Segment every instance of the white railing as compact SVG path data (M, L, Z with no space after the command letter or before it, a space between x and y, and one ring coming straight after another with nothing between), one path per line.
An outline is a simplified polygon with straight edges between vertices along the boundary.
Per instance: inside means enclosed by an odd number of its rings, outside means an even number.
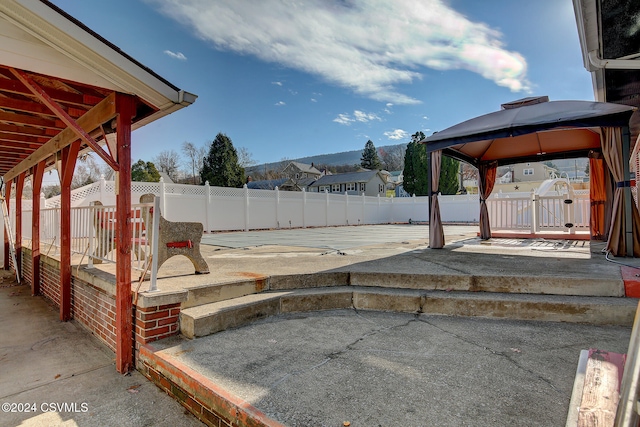
M83 262L85 261L92 267L93 263L110 262L115 262L116 236L116 206L84 206L71 208L71 253L81 255ZM147 241L145 224L151 224L148 211L142 208L153 206L149 204L137 204L132 206L132 269L141 270L147 268L146 261L151 253L150 247L151 242ZM43 254L59 255L60 247L60 208L55 208L41 209L40 220L40 237ZM23 211L23 240L32 242L31 211Z
M588 231L590 226L590 204L589 195L588 191L576 191L571 199L567 194L540 196L533 193L522 197L521 193L497 194L488 199L487 204L492 229L519 230L527 230L534 234L546 231L562 231L572 233L579 230Z

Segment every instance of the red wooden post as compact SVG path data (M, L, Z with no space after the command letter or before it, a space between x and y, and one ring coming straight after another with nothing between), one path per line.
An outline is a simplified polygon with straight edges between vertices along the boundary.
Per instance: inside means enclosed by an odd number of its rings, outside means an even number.
M132 234L129 226L131 219L131 124L135 111L134 97L118 93L116 97L117 125L116 131L117 135L117 161L119 168L117 184L116 211L116 221L118 225L116 233L117 242L116 263L116 368L118 372L125 373L133 369L133 346L135 341L133 338L132 319L131 262L131 242Z
M40 294L40 211L41 207L40 202L40 196L45 166L45 162L39 162L35 168L32 176L33 196L32 202L33 206L32 211L32 281L31 288L33 296Z
M23 277L22 266L22 197L23 191L26 172L23 172L18 176L16 190L16 227L15 231L16 237L15 249L16 253L16 266L14 266L20 277Z
M10 255L9 250L10 252L9 246L10 248L9 241L10 237L5 228L4 235L4 266L5 270L10 270ZM7 209L7 212L10 212L10 199L11 193L12 181L8 181L10 182L5 183L6 187L5 193L5 197Z
M80 140L76 140L70 145L62 149L61 203L60 227L61 233L60 274L60 321L67 321L71 319L71 223L70 219L71 213L71 206L70 187L80 146Z

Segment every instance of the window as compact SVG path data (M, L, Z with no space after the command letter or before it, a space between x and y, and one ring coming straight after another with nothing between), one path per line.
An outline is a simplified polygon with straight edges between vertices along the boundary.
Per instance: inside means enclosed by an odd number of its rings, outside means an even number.
M299 173L296 173L295 175L295 179L299 179Z
M523 175L527 176L528 175L533 175L534 173L534 169L532 168L527 168L523 170Z
M328 187L330 186L320 186L319 189L320 192L328 192L330 188Z
M354 183L347 183L346 186L346 191L355 191L356 189L356 184Z
M333 184L332 187L332 192L340 192L340 184Z
M384 191L384 184L379 184L379 193L383 193Z
M360 191L364 192L365 190L366 192L366 183L360 183Z

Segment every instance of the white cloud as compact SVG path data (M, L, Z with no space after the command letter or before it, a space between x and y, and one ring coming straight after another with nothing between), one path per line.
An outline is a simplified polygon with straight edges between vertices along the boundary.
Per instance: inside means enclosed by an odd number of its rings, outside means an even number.
M366 113L362 111L358 110L354 110L353 117L347 113L342 113L337 116L333 121L344 125L349 125L354 122L358 122L365 123L376 120L379 121L383 120L379 116L374 113Z
M172 58L177 59L182 61L186 61L188 59L187 58L183 53L179 52L175 52L168 50L164 50L163 54L164 53Z
M340 124L347 125L347 126L356 121L347 114L339 114L333 121Z
M314 98L309 99L312 101L310 102L314 102L314 103L318 101Z
M279 86L283 86L283 83L279 81L273 81L275 82L271 82L271 84Z
M280 101L274 104L276 106L283 106L287 104L284 101Z
M356 93L379 101L397 104L416 104L420 101L399 91L398 85L410 83L421 78L419 67L427 67L438 70L464 69L475 73L513 91L530 91L530 84L526 77L527 65L523 56L504 47L503 34L481 22L474 22L452 9L447 0L395 0L391 2L362 0L341 1L311 0L296 2L285 0L264 0L257 2L230 0L147 0L158 4L162 12L194 29L198 36L211 42L219 49L252 55L265 61L279 64L319 76L333 84L351 89Z
M399 140L408 139L410 135L407 131L400 129L394 129L396 130L384 132L384 134L388 139L393 140Z
M366 113L358 110L354 110L354 117L356 121L363 122L365 123L371 121L376 120L381 121L380 117L375 114L376 113Z

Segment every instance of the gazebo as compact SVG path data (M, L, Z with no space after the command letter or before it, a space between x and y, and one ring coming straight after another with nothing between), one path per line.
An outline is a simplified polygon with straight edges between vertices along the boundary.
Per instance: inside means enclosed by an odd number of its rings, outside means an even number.
M441 155L447 155L478 167L479 173L480 215L480 238L486 239L492 238L486 202L494 186L497 166L530 161L543 161L552 159L590 157L591 237L604 236L608 239L606 249L616 256L640 256L640 216L631 194L632 181L629 177L630 140L629 129L629 120L635 108L618 104L582 101L549 101L547 97L531 97L502 105L502 110L471 119L434 134L422 140L426 145L430 168L430 248L443 248L444 241L437 194Z
M56 168L60 175L62 202L60 221L61 246L58 290L61 321L66 321L72 318L72 285L70 231L70 186L77 158L82 152L93 151L117 173L117 223L125 224L131 223L131 131L193 103L197 97L173 85L48 1L40 0L3 0L0 4L0 175L4 178L6 202L15 193L16 227L16 253L20 271L23 262L31 265L31 288L33 296L40 294L43 281L39 236L40 194L44 170ZM117 228L117 268L115 290L115 336L116 370L126 373L133 365L131 274L131 227L121 226ZM33 198L32 251L28 260L22 256L22 194L26 179L32 180ZM5 232L5 269L9 266L8 237Z

